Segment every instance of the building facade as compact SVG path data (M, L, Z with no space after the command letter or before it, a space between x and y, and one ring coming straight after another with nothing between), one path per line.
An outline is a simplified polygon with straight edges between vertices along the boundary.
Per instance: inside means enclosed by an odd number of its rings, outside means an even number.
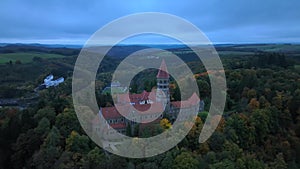
M199 105L203 105L205 103L200 100L195 92L188 100L182 101L175 101L171 102L170 100L169 81L170 77L168 73L166 64L164 60L163 60L157 75L157 87L155 95L154 93L144 91L139 94L117 94L117 102L114 107L106 107L100 108L99 114L100 114L105 118L106 122L105 126L103 131L100 131L100 121L98 118L93 120L93 130L97 132L101 135L113 136L116 132L124 134L133 133L137 125L142 126L150 121L153 124L159 124L160 120L165 117L169 119L169 121L173 122L176 120L184 120L188 117L190 112L197 112L202 109ZM182 112L181 119L178 119L178 114L181 108ZM124 114L132 120L126 118L121 114Z

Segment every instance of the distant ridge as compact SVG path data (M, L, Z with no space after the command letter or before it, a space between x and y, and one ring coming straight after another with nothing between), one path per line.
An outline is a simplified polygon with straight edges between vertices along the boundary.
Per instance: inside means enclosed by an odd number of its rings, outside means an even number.
M214 44L215 48L220 55L243 55L241 56L253 55L260 52L274 52L287 54L291 56L299 56L300 50L300 44L292 43L261 43L235 44ZM6 53L29 52L37 52L48 53L61 54L66 56L73 55L78 55L82 47L81 45L55 44L45 44L33 43L29 44L15 43L0 43L0 53ZM177 44L122 44L113 46L107 55L113 58L117 58L122 59L133 53L144 49L155 48L165 50L176 53L178 55L180 55L180 51L185 50L189 50L187 45ZM104 52L105 46L92 46L89 48L95 48L98 53ZM187 53L185 55L181 57L187 57ZM201 47L201 45L194 46L198 47L197 46ZM195 55L190 53L189 55Z
M48 44L32 43L0 43L0 47L11 46L11 45L20 46L31 46L40 47L55 48L72 48L76 49L81 48L84 46L79 44L78 45L62 44Z
M80 48L74 48L60 47L56 47L52 46L52 47L46 45L36 44L19 44L21 43L13 44L6 44L2 43L0 46L0 53L8 53L27 52L35 52L46 53L61 54L67 56L71 55L75 55L79 53L80 52Z

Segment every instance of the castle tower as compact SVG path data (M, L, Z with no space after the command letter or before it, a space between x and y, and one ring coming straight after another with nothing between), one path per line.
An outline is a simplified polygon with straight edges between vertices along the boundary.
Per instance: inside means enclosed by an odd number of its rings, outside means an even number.
M161 102L163 103L165 107L165 111L169 111L170 106L170 102L169 85L169 73L168 73L166 64L164 60L163 59L160 68L156 77L157 79L157 91L156 98L157 102Z

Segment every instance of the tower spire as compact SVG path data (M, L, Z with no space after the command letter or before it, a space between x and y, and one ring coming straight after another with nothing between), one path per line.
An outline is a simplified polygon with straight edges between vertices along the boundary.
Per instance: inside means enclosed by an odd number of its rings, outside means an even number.
M164 106L166 111L169 111L170 103L169 85L169 75L165 61L166 60L162 60L162 62L157 75L157 92L156 99L158 102L162 102Z
M168 80L169 76L169 75L166 64L164 59L163 59L157 75L157 78L166 79L167 78Z

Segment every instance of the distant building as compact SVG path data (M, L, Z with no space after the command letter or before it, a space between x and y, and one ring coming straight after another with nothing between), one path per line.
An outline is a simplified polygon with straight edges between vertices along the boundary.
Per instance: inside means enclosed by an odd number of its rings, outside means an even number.
M115 81L111 83L111 87L121 87L121 85L119 81Z
M165 61L163 60L157 75L157 85L156 96L152 96L150 92L143 91L142 93L138 94L117 94L117 103L115 103L115 107L106 107L100 108L99 114L102 114L106 121L104 131L100 131L100 118L94 119L92 123L93 125L92 129L101 135L107 135L113 137L116 131L125 135L130 129L131 134L138 124L142 127L148 122L159 124L160 120L165 116L172 122L176 120L184 120L188 118L190 112L195 112L204 109L204 102L200 100L195 92L188 100L182 101L170 101L169 82L169 75ZM129 120L121 115L118 110L125 112L128 117L133 120ZM177 119L178 114L181 108L183 110L182 114L181 119ZM117 86L120 84L114 83L111 84ZM135 113L136 109L137 110L142 113ZM137 123L137 121L141 122L143 123Z
M54 76L51 74L52 75L48 75L44 80L44 83L40 85L37 89L40 90L51 87L56 86L60 85L59 84L64 82L64 78L62 77L59 78L55 80L53 80Z

